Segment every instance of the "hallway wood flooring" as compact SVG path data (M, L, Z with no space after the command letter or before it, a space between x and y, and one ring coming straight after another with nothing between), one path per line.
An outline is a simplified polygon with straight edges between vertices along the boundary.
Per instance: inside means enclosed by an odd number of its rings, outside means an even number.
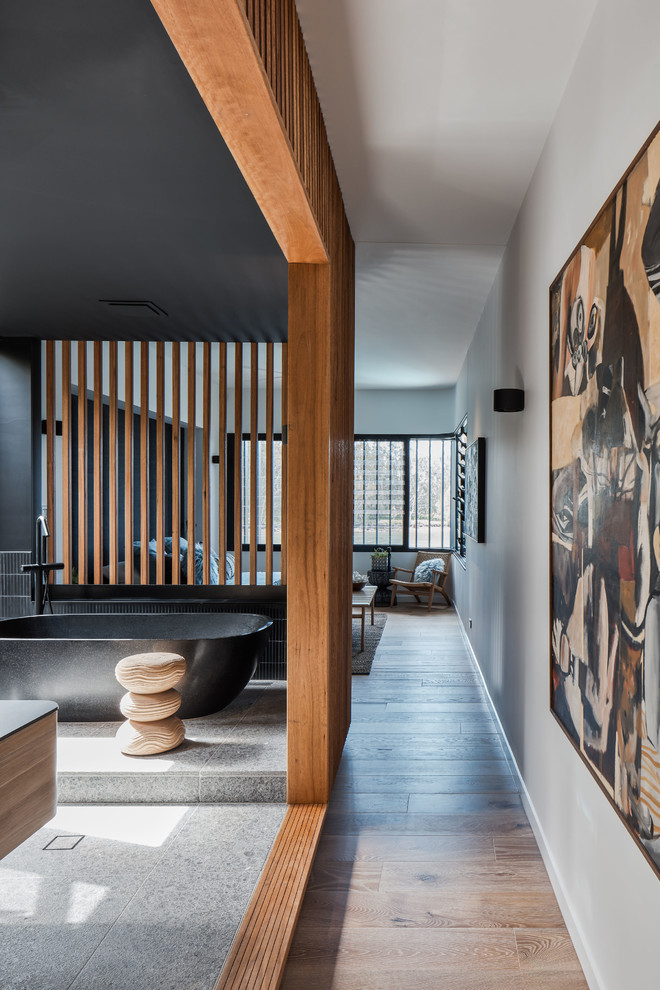
M425 611L401 606L391 610L370 677L353 677L353 719L282 984L282 990L585 990L587 985L561 915L531 829L477 670L466 648L454 610Z

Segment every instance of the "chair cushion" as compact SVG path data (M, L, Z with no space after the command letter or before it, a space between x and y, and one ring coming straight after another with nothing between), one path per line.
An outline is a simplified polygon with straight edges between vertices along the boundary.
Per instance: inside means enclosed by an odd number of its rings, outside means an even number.
M445 572L445 564L443 558L434 558L422 562L416 567L413 576L414 583L423 582L433 582L434 578L433 570Z

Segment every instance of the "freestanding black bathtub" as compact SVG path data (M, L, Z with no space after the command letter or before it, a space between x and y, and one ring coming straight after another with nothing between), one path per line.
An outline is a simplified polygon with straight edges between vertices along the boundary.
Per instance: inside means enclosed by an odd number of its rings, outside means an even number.
M182 696L182 705L178 713L183 718L199 717L221 710L240 693L254 673L259 658L266 646L272 621L265 616L254 614L188 612L176 614L147 614L101 613L41 615L0 621L0 698L9 700L28 699L56 701L60 708L60 721L120 721L119 701L125 692L114 677L115 664L124 657L135 653L160 651L180 653L187 660L187 672L177 688Z

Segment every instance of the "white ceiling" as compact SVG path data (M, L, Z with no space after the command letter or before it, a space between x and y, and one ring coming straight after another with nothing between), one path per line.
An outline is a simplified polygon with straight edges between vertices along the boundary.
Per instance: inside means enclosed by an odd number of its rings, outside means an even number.
M357 252L356 315L356 386L361 387L422 387L451 385L456 381L510 233L598 0L359 0L296 0L299 14Z

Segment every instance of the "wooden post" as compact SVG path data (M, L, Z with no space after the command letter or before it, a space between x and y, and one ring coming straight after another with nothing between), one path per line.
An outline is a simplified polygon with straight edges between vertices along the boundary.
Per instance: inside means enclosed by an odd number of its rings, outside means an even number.
M289 428L288 445L283 452L283 473L288 469L287 508L282 530L289 549L283 555L282 570L288 591L288 801L295 803L327 801L347 729L350 709L350 588L352 541L353 246L310 68L293 0L194 0L151 0L289 263L289 412L283 411ZM240 452L240 404L235 422L235 528L236 572L240 583ZM240 381L236 381L236 402L240 403Z
M334 278L331 265L290 265L289 272L288 417L288 468L290 478L305 479L305 483L288 485L287 591L288 653L288 799L290 803L326 802L329 798L349 722L350 700L352 469L352 325L346 314L352 311L349 286Z

